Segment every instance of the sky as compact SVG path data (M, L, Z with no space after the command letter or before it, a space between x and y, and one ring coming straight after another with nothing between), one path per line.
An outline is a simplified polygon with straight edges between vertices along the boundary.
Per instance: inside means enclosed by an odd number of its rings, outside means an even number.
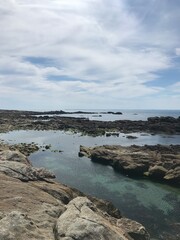
M174 0L44 0L0 0L0 109L47 110L76 109L180 109L180 13L180 0Z

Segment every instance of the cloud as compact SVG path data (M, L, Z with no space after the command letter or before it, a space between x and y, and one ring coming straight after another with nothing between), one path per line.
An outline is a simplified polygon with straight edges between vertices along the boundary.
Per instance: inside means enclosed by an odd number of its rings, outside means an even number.
M28 101L23 99L26 94L33 94L39 105L49 104L47 99L52 98L54 108L58 107L60 102L63 107L76 105L76 108L86 104L89 105L89 101L100 106L111 103L112 107L117 103L121 104L125 99L135 104L146 96L152 98L163 93L166 89L146 85L147 82L154 81L163 75L163 71L174 68L174 48L179 56L178 40L180 36L180 32L176 22L179 15L175 5L167 1L151 0L146 4L140 0L131 1L119 0L77 0L71 1L59 0L32 1L12 0L0 1L0 27L1 31L0 44L0 91L1 97L7 97L8 92L11 97L8 104L15 99L22 99L21 107L30 106L30 98ZM168 89L173 94L173 87Z
M175 51L176 55L179 56L180 56L180 48L176 48Z

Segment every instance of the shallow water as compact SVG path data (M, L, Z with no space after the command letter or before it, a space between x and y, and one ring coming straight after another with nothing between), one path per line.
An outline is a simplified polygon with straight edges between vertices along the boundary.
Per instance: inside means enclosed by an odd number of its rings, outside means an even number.
M127 139L126 136L130 134L120 134L120 137L103 137L105 136L98 137L82 136L79 134L66 133L62 131L15 131L5 134L1 134L0 138L12 144L16 143L25 142L29 143L34 142L43 145L50 144L52 145L51 149L44 152L41 150L35 153L31 154L30 159L32 161L34 166L42 167L43 166L55 172L57 179L61 182L78 189L88 194L96 196L113 202L115 206L119 208L125 216L138 221L145 225L153 237L160 239L160 235L163 231L172 232L174 235L172 224L180 222L179 214L180 198L180 190L176 188L162 184L149 181L145 179L135 179L129 178L116 172L110 167L91 162L88 158L78 158L79 145L91 146L107 144L120 144L126 146L134 144L140 145L149 144L178 144L180 139L179 135L172 136L166 135L153 135L143 133L131 134L131 135L139 137L136 139ZM53 150L60 150L64 152L53 152Z

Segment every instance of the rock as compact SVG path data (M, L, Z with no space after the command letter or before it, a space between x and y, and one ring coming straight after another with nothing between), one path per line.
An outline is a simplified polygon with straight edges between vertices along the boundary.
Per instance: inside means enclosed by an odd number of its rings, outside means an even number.
M175 169L170 169L166 174L164 177L164 179L170 182L177 183L179 183L180 181L180 167L176 167Z
M151 166L148 172L148 175L153 178L160 179L164 178L165 174L166 176L167 170L168 169L166 169L162 166L158 166L156 165L152 167Z
M150 236L149 235L144 227L140 224L136 222L126 218L122 218L118 220L117 223L118 226L123 228L134 240L142 240L146 239L148 240Z
M122 115L122 112L118 112L108 111L107 114L113 114L118 115Z
M41 232L34 223L34 222L22 213L18 211L13 211L0 220L0 227L1 225L0 232L0 239L2 240L19 239L17 240L32 239L44 239L43 237L39 237L41 236Z
M114 136L119 137L120 133L118 132L107 132L105 133L106 137Z
M168 146L158 145L152 146L148 145L140 146L133 145L129 147L125 147L114 145L111 146L106 145L102 146L98 146L93 148L88 148L81 146L79 156L85 156L90 157L92 161L111 166L116 170L127 175L134 176L147 176L153 179L157 179L162 181L166 181L168 183L174 183L178 185L180 184L180 145L172 145ZM83 154L81 154L81 150L83 150Z
M136 136L129 135L125 137L128 139L135 139L139 137Z
M111 216L115 218L121 218L122 216L120 210L115 207L111 202L100 199L99 199L95 197L88 196L88 199L89 197L90 201L94 202L92 203L95 204L97 208L104 212L106 212Z
M136 238L131 238L124 230L123 232L123 227L118 227L116 219L112 219L108 216L106 216L99 210L96 207L92 202L85 197L77 197L70 202L67 206L66 210L59 218L57 222L56 229L56 240L66 239L93 240L97 239L106 240L123 240L138 239ZM144 239L141 231L142 240L149 239L148 234L142 226L141 227L144 231Z
M20 111L16 111L0 110L0 132L5 132L13 130L66 130L70 130L94 136L103 135L108 131L109 132L115 131L116 132L130 133L137 132L159 133L176 134L180 134L180 118L166 117L162 117L148 118L148 121L132 121L128 120L108 121L103 121L91 120L82 118L68 117L57 115L53 110L53 116L48 116L51 112L40 112ZM101 112L104 114L123 114L120 112ZM69 112L71 114L75 113L78 114L87 113L85 112ZM58 110L57 114L67 114ZM36 115L41 115L41 114L46 116L40 117ZM92 111L87 114L94 114ZM48 121L44 121L44 119L48 119Z
M90 155L90 153L89 148L88 148L84 146L80 145L79 157L84 157L82 156L89 157Z
M165 122L174 123L176 119L176 118L168 116L166 117L160 116L162 117L150 117L147 119L148 121L153 123L160 122Z
M111 240L128 240L137 239L137 222L131 222L129 229L123 225L117 222L122 219L120 212L111 203L92 197L85 197L85 195L77 190L51 180L54 175L47 170L35 168L30 165L20 153L23 162L20 162L18 157L8 157L13 156L14 152L7 152L2 154L3 157L0 162L0 240L59 240L72 240L76 239L83 240ZM147 231L144 231L144 238L141 230L141 240L146 240ZM138 227L144 229L142 224ZM132 237L134 232L136 238ZM6 145L6 151L9 150ZM7 156L9 160L4 157Z
M30 165L30 163L28 159L27 159L25 155L16 150L17 151L5 150L3 151L1 151L0 154L0 161L13 161L22 163Z
M9 176L15 178L19 179L23 181L33 181L40 180L44 179L55 178L55 175L49 171L43 168L35 168L29 165L27 165L23 163L11 161L0 161L0 172L4 173Z
M37 186L34 186L27 182L23 182L17 179L12 178L3 174L0 174L0 212L2 215L0 222L0 239L3 240L24 240L24 239L28 240L33 239L54 240L54 236L53 229L57 219L59 216L65 209L64 205L60 201L56 199L52 196L44 191L40 190Z

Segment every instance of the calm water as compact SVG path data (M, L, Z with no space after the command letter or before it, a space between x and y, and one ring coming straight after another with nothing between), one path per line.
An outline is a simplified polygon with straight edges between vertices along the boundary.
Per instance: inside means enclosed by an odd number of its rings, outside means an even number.
M91 120L107 121L124 120L147 120L148 117L161 116L171 116L176 118L180 116L180 110L135 110L115 109L105 110L101 109L97 110L92 109L90 110L83 110L76 109L72 110L66 110L69 111L84 111L95 112L98 114L70 114L60 115L62 116L79 117L83 117L88 118ZM109 112L107 111L119 112L119 111L123 113L122 115L106 114L101 114L101 112ZM99 113L101 116L102 117L97 116Z
M122 134L118 137L98 137L82 136L79 134L66 133L62 131L15 131L4 134L0 134L0 138L10 143L14 143L25 142L29 143L34 142L43 145L50 144L52 145L51 149L44 152L40 150L30 156L30 160L32 161L34 166L41 167L43 166L55 172L57 179L61 182L78 189L88 194L112 201L116 207L118 207L125 216L138 221L144 224L154 238L159 239L162 232L166 231L173 234L178 231L172 225L180 221L179 213L180 201L180 190L176 188L158 183L151 182L144 179L132 179L115 172L112 168L95 163L86 158L78 158L79 145L92 146L107 144L120 144L126 146L134 144L140 145L149 144L178 144L180 141L180 136L158 135L152 136L148 134L139 133L130 135L136 135L138 139L128 139L125 137L129 134ZM53 152L53 150L60 150L64 152Z

